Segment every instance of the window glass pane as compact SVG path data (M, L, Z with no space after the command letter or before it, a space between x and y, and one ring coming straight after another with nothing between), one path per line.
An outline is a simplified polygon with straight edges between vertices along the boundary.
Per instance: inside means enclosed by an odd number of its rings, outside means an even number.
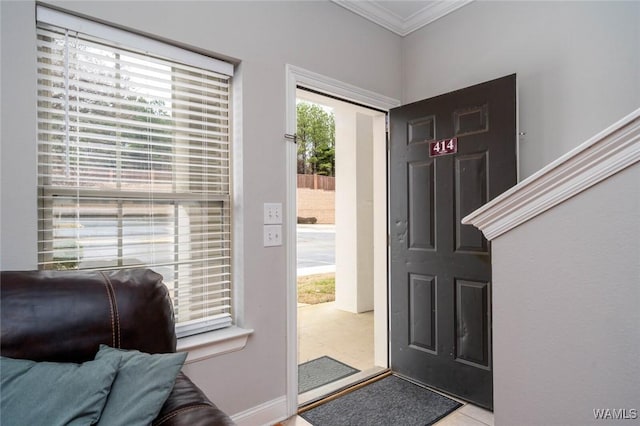
M231 317L231 216L230 211L229 78L214 72L152 56L85 35L45 25L38 27L38 140L39 206L39 264L42 269L102 269L132 267L148 267L163 275L173 300L177 323L193 330L228 325Z

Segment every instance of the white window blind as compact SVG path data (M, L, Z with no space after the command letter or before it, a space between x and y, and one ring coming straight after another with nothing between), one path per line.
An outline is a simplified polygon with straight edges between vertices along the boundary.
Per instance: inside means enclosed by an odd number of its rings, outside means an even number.
M173 300L179 337L231 325L231 252L229 75L192 65L193 61L175 61L90 35L93 22L72 17L71 23L80 21L84 33L44 22L38 9L38 171L39 193L39 268L44 269L108 269L132 267L149 267L162 275Z

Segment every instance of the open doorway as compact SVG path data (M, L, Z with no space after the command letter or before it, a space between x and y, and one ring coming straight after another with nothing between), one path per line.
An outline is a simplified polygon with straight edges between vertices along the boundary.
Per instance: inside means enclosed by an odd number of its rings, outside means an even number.
M297 221L296 230L297 252L297 340L299 404L306 404L387 369L387 245L386 112L359 105L299 87L296 91L298 145L297 150Z
M296 131L296 96L298 87L303 87L386 112L400 105L400 101L299 67L288 64L286 68L286 133L285 138L287 142L286 155L287 161L285 231L287 266L287 372L286 415L291 416L297 413L299 406L310 401L305 398L300 398L298 394L298 371L297 258L297 147L292 136ZM376 276L383 279L375 279L374 290L374 336L382 336L374 339L374 364L386 366L388 362L388 331L387 268L387 210L386 197L377 197L374 210L379 214L374 218L374 265L376 265ZM376 164L382 162L383 166L374 169L374 176L384 182L386 193L386 148L374 150L377 160ZM382 212L384 217L379 217Z

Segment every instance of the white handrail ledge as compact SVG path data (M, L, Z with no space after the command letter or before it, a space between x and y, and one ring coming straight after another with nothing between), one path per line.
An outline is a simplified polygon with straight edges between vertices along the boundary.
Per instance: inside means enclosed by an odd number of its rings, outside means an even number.
M614 174L640 161L640 108L639 108L540 170L462 219L462 223L473 225L482 231L487 239L491 240L546 211Z

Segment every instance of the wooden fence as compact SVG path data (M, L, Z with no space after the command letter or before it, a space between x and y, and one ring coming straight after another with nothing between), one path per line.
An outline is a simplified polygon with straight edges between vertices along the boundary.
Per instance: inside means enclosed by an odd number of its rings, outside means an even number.
M319 189L329 191L335 191L335 177L330 176L314 175L309 175L297 174L297 187L300 188Z

